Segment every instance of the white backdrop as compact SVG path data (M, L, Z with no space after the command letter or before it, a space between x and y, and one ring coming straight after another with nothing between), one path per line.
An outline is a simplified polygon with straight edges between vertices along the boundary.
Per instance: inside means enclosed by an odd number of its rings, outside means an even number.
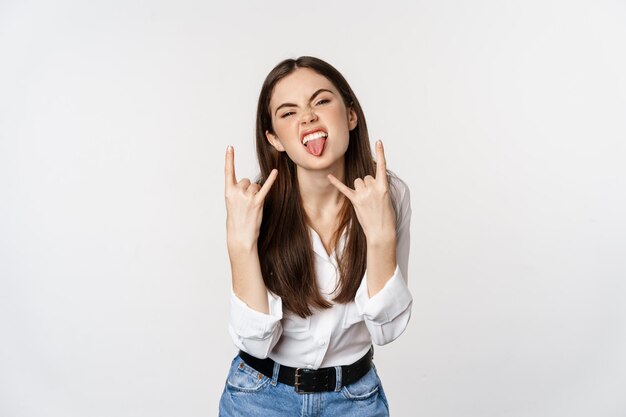
M223 197L223 156L227 144L235 145L238 175L251 177L257 173L253 143L256 100L265 75L281 59L309 54L327 60L345 74L363 105L372 139L384 139L389 167L408 183L412 192L412 247L408 278L415 300L408 330L392 344L376 348L376 361L394 416L462 417L622 417L626 415L626 260L626 4L622 1L417 1L392 3L355 1L273 2L0 0L0 416L5 417L158 417L215 415L229 364L236 351L227 333L229 266L225 243L225 209Z

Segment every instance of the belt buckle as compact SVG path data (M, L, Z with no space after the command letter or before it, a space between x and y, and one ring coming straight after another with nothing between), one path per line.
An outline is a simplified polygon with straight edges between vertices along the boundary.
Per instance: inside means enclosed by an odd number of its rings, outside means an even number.
M295 374L295 378L294 391L299 394L305 394L314 393L314 391L303 391L299 388L301 384L300 377L301 379L302 375L300 372L304 369L300 368L296 368Z

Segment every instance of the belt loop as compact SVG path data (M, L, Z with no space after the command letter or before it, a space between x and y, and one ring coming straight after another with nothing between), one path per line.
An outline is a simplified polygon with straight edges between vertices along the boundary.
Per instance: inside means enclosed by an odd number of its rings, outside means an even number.
M272 377L271 384L276 387L278 378L279 377L280 365L278 362L274 362L273 374Z
M335 366L336 378L336 382L335 391L338 392L341 390L342 384L342 370L341 366Z

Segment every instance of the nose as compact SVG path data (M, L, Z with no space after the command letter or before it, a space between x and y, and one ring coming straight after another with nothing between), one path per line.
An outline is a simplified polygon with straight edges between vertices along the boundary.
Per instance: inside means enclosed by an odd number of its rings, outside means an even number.
M311 107L306 107L306 108L302 113L301 119L302 123L310 123L318 119L315 113Z

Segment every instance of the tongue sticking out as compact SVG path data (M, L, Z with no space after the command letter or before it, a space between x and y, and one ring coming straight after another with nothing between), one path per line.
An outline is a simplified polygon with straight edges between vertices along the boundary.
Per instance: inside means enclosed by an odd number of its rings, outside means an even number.
M312 155L318 156L322 153L325 145L326 139L327 138L320 138L316 139L310 140L306 143L305 147L309 153L314 154Z

